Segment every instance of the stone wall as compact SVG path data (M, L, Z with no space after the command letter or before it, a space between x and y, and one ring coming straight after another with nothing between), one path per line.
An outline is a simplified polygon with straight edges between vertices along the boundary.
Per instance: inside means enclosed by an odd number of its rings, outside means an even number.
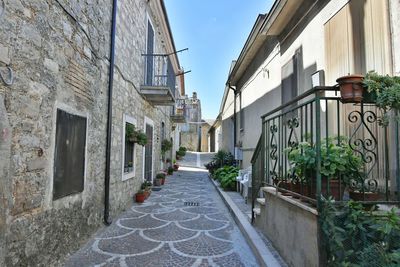
M9 173L12 199L6 208L7 218L6 243L7 251L5 261L6 266L44 265L48 266L61 264L65 255L81 246L80 242L90 236L101 224L103 207L103 190L104 178L107 80L111 7L110 1L100 0L96 6L89 2L60 0L56 1L33 0L29 1L13 0L4 0L5 12L1 20L0 35L2 55L0 66L4 68L5 64L9 64L14 71L14 83L10 86L0 85L11 129L11 161ZM53 201L52 186L56 112L57 108L85 116L88 121L86 171L84 192Z
M170 117L172 107L155 107L149 104L140 94L140 86L144 81L144 75L145 63L144 58L140 55L146 52L146 43L147 19L150 19L154 28L155 36L155 53L168 53L165 48L166 38L162 33L160 23L160 19L156 16L152 2L149 4L145 1L119 1L117 15L116 54L115 63L116 61L113 102L113 126L112 147L111 182L110 180L111 193L110 198L111 212L111 216L115 216L132 202L132 198L139 188L143 181L143 147L136 145L135 170L135 176L122 182L123 140L123 117L127 115L134 118L137 123L137 129L144 131L145 125L145 118L152 121L154 125L153 156L153 175L155 178L155 173L160 170L162 166L161 152L161 125L163 121L165 125L165 134L166 138L173 136L171 132L172 128Z
M0 8L4 2L5 12L0 21L0 71L4 72L7 63L14 71L14 83L9 87L0 81L0 118L3 124L5 113L1 108L4 104L10 127L10 156L2 152L7 151L7 144L0 138L1 164L10 161L9 176L4 176L4 166L0 166L0 195L2 204L0 210L0 266L60 266L67 255L80 247L101 225L103 216L107 105L110 31L112 1L106 0L90 1L68 0L0 0ZM160 21L153 12L154 6L148 6L147 0L135 1L119 1L116 46L116 67L115 71L112 140L110 198L111 214L114 218L132 202L132 197L143 180L142 149L137 149L136 160L136 176L122 182L122 158L123 114L136 118L139 128L143 129L145 116L154 121L155 128L154 159L154 171L161 169L160 148L160 123L165 122L166 136L170 135L171 125L169 119L170 107L157 108L150 105L139 93L144 64L140 54L144 52L145 42L145 23L147 15L154 18L157 52L163 52L165 39L158 28ZM56 116L57 108L86 117L88 125L86 148L86 173L83 192L53 201L53 170ZM5 253L5 264L1 261Z
M4 261L6 253L6 246L5 242L6 238L6 218L7 212L6 207L9 207L10 195L9 166L10 160L10 153L11 133L8 121L8 117L4 105L4 99L0 94L0 266L6 266Z

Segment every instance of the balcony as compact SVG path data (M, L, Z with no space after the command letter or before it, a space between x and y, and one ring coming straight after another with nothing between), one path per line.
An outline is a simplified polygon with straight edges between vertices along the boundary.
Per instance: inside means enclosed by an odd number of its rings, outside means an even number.
M141 94L145 97L147 101L156 106L171 106L175 105L175 85L176 77L170 60L168 55L158 55L143 55L144 59L145 66L145 72L144 83L140 86L140 90Z
M255 179L253 177L253 188L258 189L264 186L272 186L284 194L293 196L311 204L317 206L318 199L332 197L338 202L344 202L350 199L366 203L387 204L400 204L399 186L400 188L399 159L398 121L394 120L387 126L380 125L380 117L381 111L372 103L342 103L336 87L316 87L276 109L262 116L262 134L252 160ZM343 165L347 170L334 171L338 164L332 162L332 157L344 158ZM258 190L254 190L256 195Z
M364 254L372 246L379 247L391 238L396 238L396 231L381 236L378 229L390 224L390 217L397 221L400 215L392 208L400 205L399 130L399 122L392 117L388 125L381 123L382 111L373 102L343 103L336 87L316 87L262 116L262 132L252 159L252 223L265 234L287 262L303 262L307 266L344 266L343 262L359 263L362 250ZM392 255L392 246L386 246L385 255ZM368 255L378 258L377 251L370 251ZM394 246L397 250L400 245L397 238ZM255 209L255 202L259 203L260 208ZM357 225L352 229L349 224Z
M175 123L186 123L185 110L185 99L177 99L176 102L176 104L174 108L170 117L172 122Z

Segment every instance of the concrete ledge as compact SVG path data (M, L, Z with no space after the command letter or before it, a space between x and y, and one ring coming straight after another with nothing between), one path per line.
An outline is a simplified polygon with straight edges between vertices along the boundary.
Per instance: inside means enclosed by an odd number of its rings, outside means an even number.
M260 236L250 223L246 216L245 216L232 200L218 185L210 176L210 179L219 194L228 208L239 228L250 246L250 247L255 255L258 262L261 266L276 267L281 266L280 264L271 252L267 247Z
M297 199L292 198L291 196L287 196L283 195L279 192L278 193L275 187L263 187L260 189L266 193L269 193L275 195L279 198L284 200L291 204L300 208L315 215L318 215L318 213L316 209L309 204L308 204Z

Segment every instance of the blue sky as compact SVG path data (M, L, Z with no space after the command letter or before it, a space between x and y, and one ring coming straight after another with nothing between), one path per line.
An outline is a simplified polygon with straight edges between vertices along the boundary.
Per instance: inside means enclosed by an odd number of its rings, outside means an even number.
M195 90L202 103L202 118L207 119L215 119L218 114L221 100L225 85L231 61L237 58L258 15L269 11L273 1L269 0L164 0L177 50L188 47L190 50L179 54L180 63L183 69L193 71L185 76L186 92L189 96Z

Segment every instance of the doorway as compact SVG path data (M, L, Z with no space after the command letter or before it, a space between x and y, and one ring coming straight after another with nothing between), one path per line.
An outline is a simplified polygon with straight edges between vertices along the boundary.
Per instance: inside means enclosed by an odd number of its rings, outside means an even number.
M145 122L145 133L147 137L147 143L144 147L144 179L147 181L152 181L153 179L153 136L154 128L153 124L150 120L146 119Z

